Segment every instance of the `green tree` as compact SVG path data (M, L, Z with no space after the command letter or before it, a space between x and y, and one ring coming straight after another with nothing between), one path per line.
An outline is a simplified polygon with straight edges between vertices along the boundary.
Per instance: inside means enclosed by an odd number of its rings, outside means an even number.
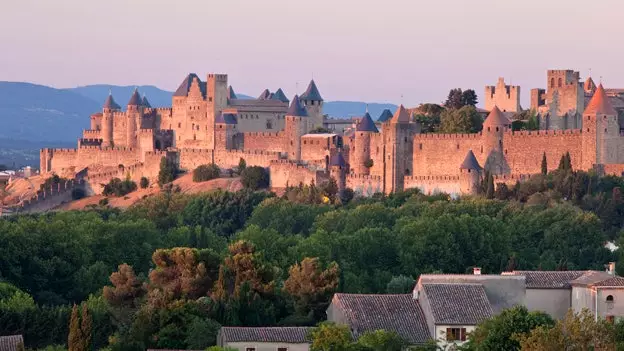
M448 109L442 112L440 117L441 121L440 128L440 133L476 133L482 129L482 119L476 110L474 106L465 106L458 109Z
M158 176L158 183L161 188L166 184L172 182L175 178L177 171L176 167L173 161L168 160L166 157L162 157L160 163L160 168Z
M403 294L410 293L414 289L415 281L414 279L408 276L402 275L394 276L388 283L386 289L386 293L391 294Z
M345 325L340 325L329 322L324 322L310 332L311 343L311 351L348 351L353 341L349 328Z
M547 175L548 171L547 162L547 160L545 152L544 151L541 163L541 172L543 175Z
M503 310L500 314L495 316L480 323L471 335L470 333L467 350L488 351L505 350L509 351L520 350L520 344L517 339L522 335L528 334L535 328L540 326L551 327L555 324L554 320L547 314L540 312L529 312L525 306L516 306L509 309Z
M255 190L269 187L269 174L265 168L257 166L250 167L246 167L241 174L241 181L244 187L253 190Z
M360 336L357 343L362 346L368 350L375 351L400 351L404 349L408 344L395 332L391 331L379 330L367 332Z
M455 88L450 90L446 101L443 105L448 109L459 109L464 106L463 104L462 93L462 89L459 88Z
M237 171L240 175L246 168L246 163L245 159L241 158L240 157L237 169Z
M204 319L196 316L188 326L187 335L185 341L188 349L193 350L202 350L209 346L216 344L217 340L217 334L222 325L211 319Z
M469 89L462 92L461 99L462 107L465 106L472 106L474 107L478 103L478 99L476 94L474 90L473 89Z
M140 182L140 187L143 189L147 188L149 185L149 179L145 177L141 177Z
M201 165L197 167L197 168L193 170L193 182L201 182L210 180L218 178L220 175L220 169L217 165L213 164L207 165Z
M306 257L301 262L290 267L288 279L284 283L284 291L295 300L295 311L300 315L308 315L310 312L316 320L322 319L329 304L331 297L338 287L339 275L339 267L334 261L323 271L318 258L312 258Z

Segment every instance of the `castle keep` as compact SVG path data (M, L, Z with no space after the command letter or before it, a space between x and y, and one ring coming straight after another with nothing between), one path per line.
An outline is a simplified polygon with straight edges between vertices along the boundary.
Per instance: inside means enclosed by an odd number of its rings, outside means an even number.
M156 179L162 157L177 163L182 170L191 171L199 165L213 163L224 169L235 167L242 158L249 165L269 168L272 188L277 189L300 184L321 183L333 177L341 188L350 187L363 196L379 192L388 193L416 187L428 193L441 191L453 194L476 193L485 169L493 174L497 183L513 183L541 172L542 155L546 154L549 170L555 169L562 155L570 152L573 168L585 170L596 169L606 173L621 175L624 170L624 139L619 132L622 124L613 105L619 97L619 90L607 90L590 82L580 83L577 71L548 71L548 91L531 90L531 105L540 111L543 130L512 132L504 112L520 111L519 87L506 85L501 77L496 87L486 87L486 105L490 111L479 134L422 134L418 125L402 105L395 112L385 111L375 122L368 112L346 131L317 133L316 129L331 122L323 115L323 99L315 82L311 81L306 91L289 99L280 88L273 93L266 89L257 99L239 99L228 82L227 74L208 74L204 82L195 74L188 74L174 93L171 108L155 108L135 90L124 109L110 95L105 101L101 112L92 115L90 129L84 131L75 149L41 149L41 173L52 172L86 181L90 193L101 193L102 185L114 177L129 177L137 181L142 177Z

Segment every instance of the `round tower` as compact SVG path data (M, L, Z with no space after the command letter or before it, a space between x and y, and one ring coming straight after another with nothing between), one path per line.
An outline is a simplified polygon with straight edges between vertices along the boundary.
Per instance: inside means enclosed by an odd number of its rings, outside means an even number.
M479 189L482 175L482 168L479 164L472 150L469 150L464 160L460 166L460 190L461 194L465 194L476 195Z
M114 112L119 111L120 107L115 101L112 95L112 92L109 92L109 95L106 100L103 106L103 111L101 123L101 127L102 147L113 147L113 118Z
M319 128L323 126L323 99L314 81L315 80L311 80L306 90L300 97L304 104L308 115L310 120L310 128L312 129Z
M126 116L127 120L126 127L126 147L133 148L137 147L137 130L140 126L140 122L142 109L142 99L139 94L137 89L135 89L127 105L127 109Z
M348 167L344 158L342 154L342 150L340 150L331 157L329 164L330 177L335 178L338 188L338 192L341 196L346 186L346 175L348 171Z
M285 118L285 133L286 137L285 139L287 144L286 149L288 153L288 158L292 160L301 160L301 137L308 132L308 115L306 110L302 105L299 97L295 95L287 112Z
M582 121L582 159L579 166L574 164L579 162L573 162L573 167L588 170L592 169L597 164L618 163L618 144L620 137L618 115L605 92L601 83L599 85L584 111Z
M494 174L498 174L502 172L503 164L503 137L505 132L510 127L511 123L504 115L496 105L495 105L483 123L482 136L482 149L486 159L485 168Z
M357 123L354 140L354 145L352 149L350 155L353 155L353 170L355 174L370 175L371 161L371 135L379 132L369 113L367 111L358 124Z

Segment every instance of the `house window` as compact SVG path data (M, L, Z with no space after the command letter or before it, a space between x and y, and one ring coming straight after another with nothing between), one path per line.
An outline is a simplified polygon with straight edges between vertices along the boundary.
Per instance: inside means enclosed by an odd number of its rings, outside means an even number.
M279 347L278 346L277 351L288 351L288 348L286 347Z
M612 303L614 302L614 298L613 295L608 295L606 298L606 302L608 303Z
M466 328L447 328L446 331L446 340L449 341L466 341Z

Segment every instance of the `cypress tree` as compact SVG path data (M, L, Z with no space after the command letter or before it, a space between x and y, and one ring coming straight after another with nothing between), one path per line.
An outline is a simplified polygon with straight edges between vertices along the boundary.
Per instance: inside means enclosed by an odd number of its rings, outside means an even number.
M548 171L547 164L547 160L545 152L544 151L541 165L541 171L543 175L547 175Z
M486 198L491 199L495 198L494 197L494 180L493 175L490 174L488 180L487 187Z
M570 171L572 170L571 157L569 153L570 152L566 152L565 158L565 162L566 170Z
M92 337L92 319L88 311L87 304L83 302L82 306L81 327L82 343L83 347L83 351L88 351L92 349L91 345Z
M565 170L566 159L565 155L562 155L558 166L558 170Z
M81 343L82 339L81 332L79 317L78 308L74 303L71 314L70 320L68 340L68 351L83 351Z

